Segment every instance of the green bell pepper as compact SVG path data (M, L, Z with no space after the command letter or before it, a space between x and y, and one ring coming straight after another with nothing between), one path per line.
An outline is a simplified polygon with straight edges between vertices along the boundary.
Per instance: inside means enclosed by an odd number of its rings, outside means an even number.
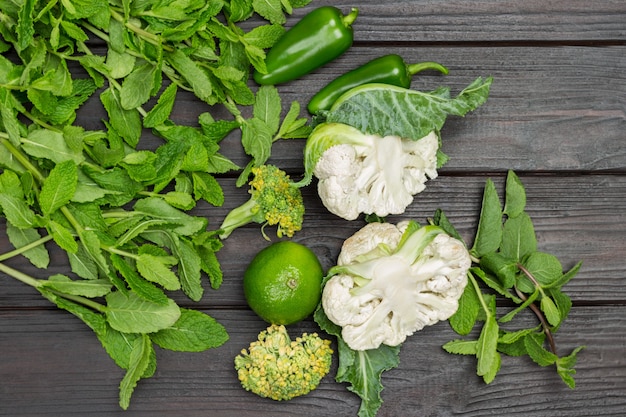
M336 100L344 93L353 88L364 84L373 83L389 84L404 88L409 88L411 84L412 76L424 70L436 70L444 74L448 74L448 69L442 65L435 62L424 62L413 64L406 64L404 60L399 55L393 54L388 54L375 59L336 78L314 95L308 104L308 109L311 114L316 114L323 110L328 110Z
M258 84L265 85L272 85L284 83L301 77L335 59L345 52L353 44L353 31L351 26L358 14L358 9L353 7L349 14L344 16L338 8L331 6L322 6L310 12L283 35L267 53L265 62L268 73L254 72L253 77Z

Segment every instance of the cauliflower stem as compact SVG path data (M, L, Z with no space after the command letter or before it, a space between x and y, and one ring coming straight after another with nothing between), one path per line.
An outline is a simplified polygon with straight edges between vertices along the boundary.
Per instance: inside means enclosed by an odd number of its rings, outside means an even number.
M332 359L332 351L329 340L322 339L315 333L306 333L292 341L284 325L272 325L258 335L258 340L251 343L248 349L244 349L235 359L235 368L238 372L238 376L243 388L260 396L279 401L291 399L308 393L317 387L324 376L329 372Z

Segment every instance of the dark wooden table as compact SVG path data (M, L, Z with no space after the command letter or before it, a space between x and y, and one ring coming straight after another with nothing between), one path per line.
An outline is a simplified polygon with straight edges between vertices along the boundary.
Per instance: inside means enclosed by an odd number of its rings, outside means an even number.
M626 4L623 0L567 1L460 0L456 1L412 0L333 2L319 0L295 13L288 26L313 7L332 3L341 8L360 7L353 48L335 62L305 78L279 87L285 104L297 99L304 103L328 81L356 65L393 51L414 62L434 59L451 69L447 77L430 74L414 79L413 88L430 89L445 83L455 92L480 75L495 77L488 103L464 119L450 117L443 130L443 150L452 158L403 216L422 221L442 207L463 235L471 237L476 224L484 181L490 176L501 191L506 170L515 169L527 188L528 210L534 220L540 248L558 256L567 270L579 260L585 261L579 275L564 288L575 303L569 317L556 335L563 354L582 344L588 347L579 354L575 391L565 387L552 368L540 368L526 359L505 357L499 376L487 386L475 374L475 364L470 358L450 356L440 346L455 336L446 323L440 323L413 336L403 345L400 367L385 374L381 416L575 416L626 414L626 145ZM258 249L266 245L257 226L236 230L219 253L225 275L223 287L217 291L209 290L198 304L180 299L181 304L208 312L224 324L231 338L223 347L201 353L175 353L157 350L158 368L155 377L141 381L126 412L118 408L118 385L124 373L109 358L90 329L74 317L51 306L35 290L3 275L0 281L0 416L17 416L356 416L360 399L328 376L315 392L288 402L265 400L242 390L237 380L232 360L266 325L247 309L240 285L244 269ZM313 248L327 268L335 262L341 242L364 224L360 221L348 222L326 213L313 188L305 190L307 210L304 229L293 239ZM227 199L224 207L196 210L216 226L228 210L247 199L246 191L235 187L233 178L222 178ZM276 144L272 161L293 173L302 172L302 140ZM174 116L181 123L193 123L201 105L191 97L182 95ZM102 113L95 101L82 111L78 123L98 120ZM225 153L242 163L235 135L224 142ZM53 272L69 270L60 252L53 252ZM317 329L312 319L292 327L294 333ZM20 267L27 263L17 260L11 264Z

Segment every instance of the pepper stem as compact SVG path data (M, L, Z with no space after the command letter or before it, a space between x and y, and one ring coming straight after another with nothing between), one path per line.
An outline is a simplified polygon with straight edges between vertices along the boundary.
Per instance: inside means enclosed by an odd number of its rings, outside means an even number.
M444 66L436 62L429 61L407 65L407 73L411 76L425 70L434 70L438 71L446 76L448 73L448 69Z
M353 7L348 15L345 15L342 19L343 22L346 27L349 27L353 24L356 19L358 15L358 8L354 7Z

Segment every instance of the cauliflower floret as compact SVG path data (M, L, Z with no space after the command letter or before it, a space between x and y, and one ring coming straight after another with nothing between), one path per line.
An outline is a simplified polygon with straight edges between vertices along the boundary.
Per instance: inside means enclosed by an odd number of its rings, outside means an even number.
M328 319L342 328L341 336L352 350L374 349L383 344L394 346L404 342L406 338L424 327L449 318L458 309L458 301L467 283L467 272L471 264L470 255L463 243L448 235L438 226L419 227L414 221L395 226L390 224L370 223L345 241L337 265L329 271L330 278L325 284L322 297L322 307Z
M396 248L402 236L403 230L393 224L387 223L370 223L367 228L362 228L344 242L337 263L339 265L347 265L351 263L358 257L361 261L365 259L368 253L372 257L379 257L380 253L374 251L379 251L388 248Z
M437 154L439 146L439 138L434 131L419 140L414 140L393 136L382 136L364 134L350 126L337 123L320 124L309 137L305 151L305 162L309 171L318 178L318 193L325 207L334 214L348 220L355 220L360 213L373 214L383 217L392 214L401 214L412 203L414 195L424 190L426 181L437 176Z

